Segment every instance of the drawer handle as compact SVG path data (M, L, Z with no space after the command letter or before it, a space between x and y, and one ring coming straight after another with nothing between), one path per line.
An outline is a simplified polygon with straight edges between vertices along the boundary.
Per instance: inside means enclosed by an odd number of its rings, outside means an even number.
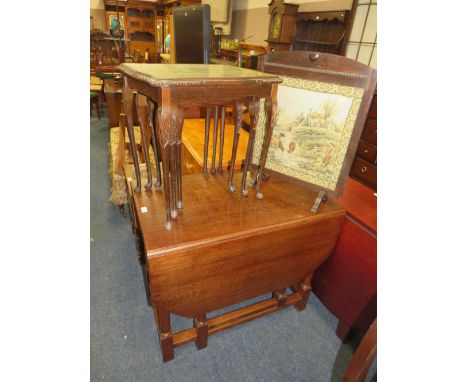
M366 148L364 151L365 155L366 154L369 152Z
M361 172L364 173L367 171L367 167L365 166L364 165L361 169Z

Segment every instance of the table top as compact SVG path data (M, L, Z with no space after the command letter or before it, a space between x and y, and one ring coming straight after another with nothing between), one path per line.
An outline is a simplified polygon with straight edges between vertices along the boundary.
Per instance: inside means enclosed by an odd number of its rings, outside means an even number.
M256 199L253 189L246 198L240 194L241 173L236 173L234 180L237 189L233 194L228 191L228 174L204 177L201 173L183 176L183 198L184 206L175 220L172 231L164 230L165 212L163 195L161 189L133 193L134 206L144 241L148 257L156 256L178 251L182 248L193 248L239 236L246 237L255 233L278 229L287 226L299 226L313 222L335 214L342 215L346 211L331 199L322 204L316 214L309 212L317 193L281 179L272 177L262 183L263 200ZM129 184L129 189L133 189L135 185Z
M126 63L118 66L118 70L134 79L143 81L153 86L163 87L174 86L191 86L215 84L218 85L233 83L247 83L253 81L256 83L278 83L283 82L278 76L249 69L229 65L207 64L148 64Z
M254 49L243 48L241 51L242 56L247 57L256 57L267 54L264 50ZM223 53L224 53L232 55L237 55L239 50L235 49L220 48L221 55Z

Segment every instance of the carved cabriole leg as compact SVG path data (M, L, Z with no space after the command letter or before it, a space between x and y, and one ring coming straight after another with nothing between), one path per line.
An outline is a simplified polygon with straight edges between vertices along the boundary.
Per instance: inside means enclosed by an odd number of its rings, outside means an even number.
M229 192L235 192L235 187L233 183L233 179L236 156L239 138L241 125L242 125L242 117L243 113L242 104L240 101L236 101L234 108L235 114L235 123L233 143L232 149L230 169L229 182Z
M151 164L149 156L149 151L147 142L146 135L148 128L148 114L147 97L140 94L137 94L136 100L138 117L140 122L140 127L141 141L143 148L144 157L145 159L148 178L145 187L148 191L152 186L152 179Z
M170 316L168 312L161 310L163 309L154 308L154 312L157 319L158 324L161 347L163 358L163 363L173 359L174 357L173 334L171 330L170 320Z
M194 324L193 322L194 327L196 330L197 336L195 341L197 349L199 350L204 348L207 347L208 335L208 326L206 321L207 319L206 314L203 314L194 319Z
M274 299L275 297L278 303L277 304L278 308L279 307L284 305L286 301L287 296L286 292L286 288L282 288L277 290L274 292Z
M208 176L208 155L209 135L210 130L211 114L211 108L207 107L206 111L205 124L205 130L204 151L203 172L204 176Z
M170 88L161 88L161 101L158 106L158 134L161 146L162 152L163 180L166 209L166 221L165 226L166 230L171 230L172 226L171 219L171 183L170 176L171 150L171 146L180 145L183 120L183 113L181 109L171 102ZM172 177L178 177L175 172Z
M266 127L265 132L259 164L256 176L256 196L258 199L262 199L264 195L260 192L260 188L262 177L263 171L265 166L269 147L273 131L274 126L276 122L277 98L277 84L272 84L271 96L265 100L265 109L267 117L267 123Z
M221 174L223 173L223 169L222 165L223 161L223 155L224 139L225 119L226 114L226 110L225 106L221 106L221 118L220 137L219 158L218 173Z
M298 292L301 297L301 301L295 305L296 310L300 311L304 309L306 307L311 291L312 274L310 274L305 277L303 281L299 284L297 292Z
M213 141L212 154L212 160L211 173L212 175L216 175L216 154L217 138L218 126L219 114L220 106L215 106L214 125L212 143Z
M246 159L243 172L242 181L241 191L243 196L247 196L248 192L246 186L247 173L250 167L252 158L254 141L255 143L256 127L258 122L259 110L259 97L252 97L251 101L249 102L250 126L249 140L248 143Z
M154 103L148 98L148 121L151 137L151 144L153 148L153 152L155 160L156 168L156 176L157 178L154 186L158 188L161 186L161 171L159 161L160 155L158 146L156 140L156 131L155 112Z
M126 75L124 78L123 101L126 118L127 131L129 136L130 146L130 150L131 152L135 170L137 186L135 188L135 192L140 192L141 188L141 175L140 173L138 157L133 128L132 103L133 105L133 91L128 85L128 81Z

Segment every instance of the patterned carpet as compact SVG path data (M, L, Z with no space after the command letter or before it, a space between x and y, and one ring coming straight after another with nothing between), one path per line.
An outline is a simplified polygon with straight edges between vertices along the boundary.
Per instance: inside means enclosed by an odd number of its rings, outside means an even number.
M109 202L110 186L108 171L108 148L109 134L107 118L99 119L92 117L90 129L91 153L91 265L91 381L191 381L231 381L279 382L288 381L342 381L344 372L352 354L352 344L343 345L334 333L338 320L312 295L306 309L300 313L293 309L287 309L228 330L209 337L207 348L197 352L193 343L175 349L175 359L163 365L152 309L147 305L142 273L137 258L129 219L122 216L114 205ZM172 322L175 330L190 326L192 321L173 316Z

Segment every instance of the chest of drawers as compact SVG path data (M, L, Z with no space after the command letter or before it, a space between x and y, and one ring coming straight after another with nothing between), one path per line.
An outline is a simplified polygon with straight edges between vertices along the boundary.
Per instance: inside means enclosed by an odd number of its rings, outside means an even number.
M377 94L375 94L372 102L359 144L353 164L351 169L350 176L374 190L377 190Z

